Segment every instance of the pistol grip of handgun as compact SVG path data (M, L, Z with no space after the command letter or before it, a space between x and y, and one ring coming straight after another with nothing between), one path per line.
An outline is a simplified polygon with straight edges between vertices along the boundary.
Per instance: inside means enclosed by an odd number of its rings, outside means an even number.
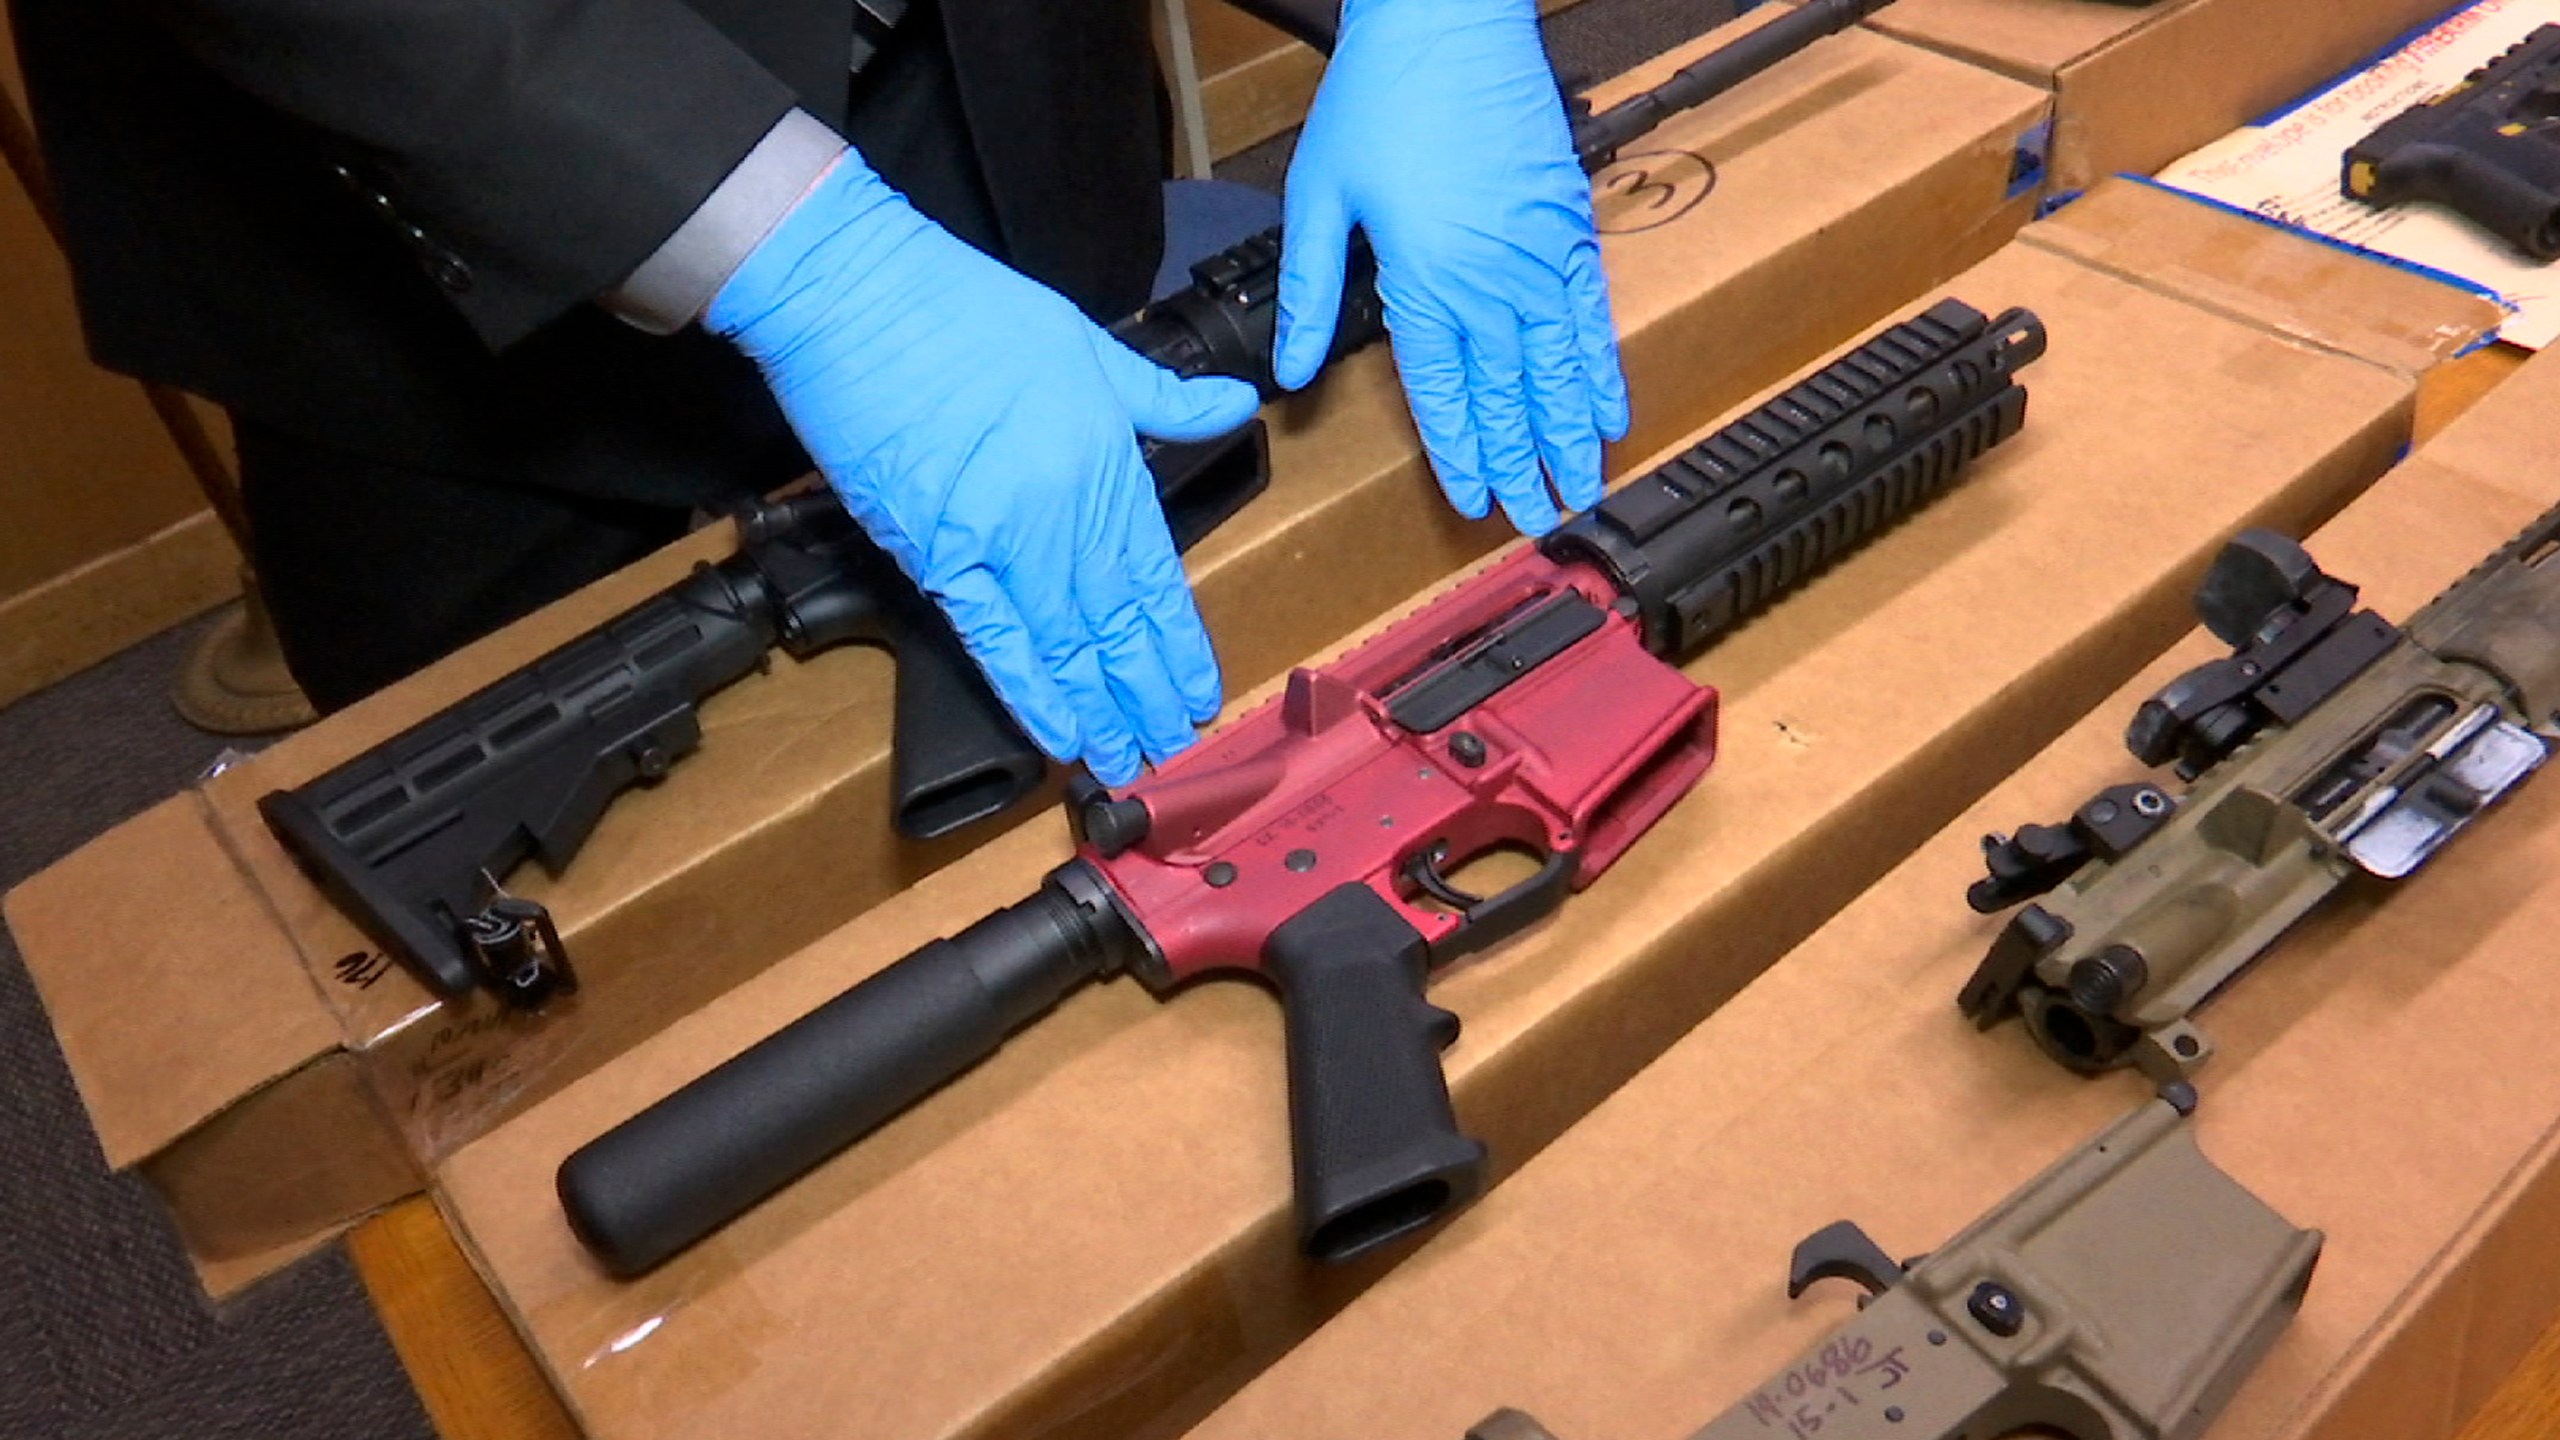
M2442 203L2531 257L2546 261L2560 256L2560 207L2551 191L2493 161L2451 144L2424 141L2410 144L2381 162L2382 195Z
M1280 990L1286 1027L1294 1169L1301 1248L1312 1260L1343 1262L1420 1227L1473 1198L1481 1187L1485 1149L1458 1130L1439 1055L1457 1037L1457 1018L1423 998L1429 956L1423 936L1375 890L1348 882L1275 930L1264 948L1265 969Z

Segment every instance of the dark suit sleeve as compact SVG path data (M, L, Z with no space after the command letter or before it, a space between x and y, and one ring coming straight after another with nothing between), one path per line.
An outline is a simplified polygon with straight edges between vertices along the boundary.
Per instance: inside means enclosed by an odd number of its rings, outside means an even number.
M680 0L143 0L179 44L229 82L326 136L314 164L338 164L356 195L403 234L472 326L491 346L503 346L622 281L663 243L795 104L788 87Z
M1233 0L1235 7L1281 30L1288 35L1326 54L1330 54L1337 29L1340 0Z

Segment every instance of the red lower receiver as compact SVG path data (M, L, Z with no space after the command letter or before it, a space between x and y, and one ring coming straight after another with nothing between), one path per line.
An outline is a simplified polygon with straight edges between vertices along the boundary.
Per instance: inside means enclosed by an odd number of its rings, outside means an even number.
M1149 953L1130 968L1158 990L1215 970L1263 970L1271 936L1337 886L1356 883L1373 891L1424 939L1434 966L1503 938L1593 881L1705 774L1713 758L1716 694L1645 650L1632 605L1598 569L1523 547L1327 666L1293 671L1283 692L1127 789L1114 805L1119 823L1090 824L1079 853L1104 876ZM1502 849L1536 857L1538 873L1489 898L1465 894L1448 876Z

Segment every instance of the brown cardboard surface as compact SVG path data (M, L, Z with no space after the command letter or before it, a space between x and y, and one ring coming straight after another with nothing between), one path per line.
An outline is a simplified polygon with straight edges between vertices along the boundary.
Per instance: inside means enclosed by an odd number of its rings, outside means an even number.
M2412 28L2453 7L2445 0L2174 0L2141 6L2094 0L1898 0L1867 22L1879 30L2054 89L2058 95L2051 184L2057 192L2081 189L2117 172L2149 173L2184 153L2319 86Z
M2143 1095L2138 1076L2081 1080L2046 1062L2012 1024L1982 1035L1957 1014L1953 998L2006 917L1976 917L1961 903L1986 831L2064 815L2100 786L2135 777L2121 729L2139 701L2182 669L2228 650L2197 632L2132 681L1651 1066L1520 1174L1194 1432L1196 1440L1272 1435L1451 1440L1496 1405L1520 1406L1566 1437L1671 1437L1701 1426L1853 1313L1845 1286L1784 1298L1785 1263L1795 1240L1845 1214L1896 1255L1928 1250ZM2547 945L2560 911L2560 786L2528 786L2408 884L2343 891L2198 1017L2219 1048L2200 1080L2199 1140L2209 1156L2290 1219L2328 1235L2303 1311L2210 1435L2428 1440L2453 1433L2560 1306L2546 1279L2560 1259L2560 1060L2547 1041L2560 1008ZM2560 496L2560 362L2533 363L2309 540L2324 569L2362 585L2365 604L2401 620Z
M141 1162L139 1172L167 1202L203 1285L219 1297L296 1258L339 1227L313 1227L306 1218L316 1210L360 1218L382 1204L382 1193L402 1194L422 1183L422 1168L379 1114L379 1102L359 1059L337 1052L310 1062L255 1092L252 1103L231 1106Z
M7 894L6 922L19 937L80 935L97 968L29 967L110 1165L136 1164L210 1117L220 1098L248 1093L334 1046L341 1036L330 1016L313 1003L313 985L255 893L237 883L196 793L166 800ZM159 1016L188 1015L196 1027L185 1043L137 1045ZM130 875L148 866L159 874L147 905L118 892ZM169 911L189 914L199 923L184 931L165 923Z
M701 707L705 741L661 786L619 798L561 880L521 870L509 885L550 905L579 964L584 990L539 1021L482 1004L444 1005L371 948L299 875L254 812L266 789L299 784L655 591L730 545L726 528L707 532L536 615L209 782L202 798L249 902L225 889L214 866L169 887L164 854L127 836L51 886L61 898L14 928L48 990L120 983L78 919L82 906L140 908L132 924L165 930L168 953L239 904L270 911L311 980L301 1005L327 1019L336 1038L306 1026L308 1066L343 1048L362 1055L386 1116L415 1156L431 1159L997 833L1000 825L924 847L896 841L885 827L889 662L873 652L844 649L729 688ZM2036 89L1869 33L1838 36L1706 108L1675 118L1602 201L1605 246L1639 429L1612 457L1618 470L2000 245L2024 220L2031 197L2009 195L2011 151L2047 103ZM1430 482L1383 347L1342 364L1315 392L1275 406L1272 489L1190 554L1189 565L1231 686L1240 691L1493 547L1507 532L1455 518ZM263 1052L171 1086L141 1059L225 1031L224 962L207 950L191 982L167 985L167 1005L92 1047L82 1082L103 1110L253 1120L264 1092L239 1082L296 1069ZM318 1186L296 1216L241 1214L181 1223L188 1234L318 1232L351 1218L348 1193ZM316 1146L342 1143L280 1108L270 1122ZM243 1182L236 1201L290 1203L293 1193ZM1704 47L1691 47L1618 84L1648 83ZM223 1204L221 1188L202 1172L186 1203ZM166 1092L127 1099L107 1092L133 1085Z
M1111 1436L1168 1434L1241 1385L1383 1267L1319 1272L1293 1253L1278 1012L1252 985L1202 984L1169 1004L1116 984L1071 999L978 1069L685 1256L636 1283L604 1279L548 1202L554 1167L571 1148L909 949L1025 892L1066 850L1055 827L1026 827L899 896L460 1151L437 1172L441 1203L581 1420L601 1440L683 1435ZM2028 372L2028 427L1956 491L1701 658L1690 670L1722 690L1721 758L1703 785L1557 919L1438 979L1433 996L1467 1027L1445 1059L1463 1122L1491 1146L1496 1172L1516 1166L2180 632L2186 591L2224 534L2241 523L2304 524L2350 497L2400 443L2410 383L2383 367L2291 342L2020 244L1948 287L1977 306L2030 305L2052 332L2053 351Z
M2382 274L2371 260L2285 229L2130 179L2111 178L2021 233L2021 238L2214 310L2262 324L2309 343L2382 361L2414 374L2474 347L2503 317L2497 303L2424 275L2392 267Z
M1320 80L1325 61L1317 52L1235 6L1213 3L1190 5L1187 10L1212 158L1223 159L1302 122ZM1539 0L1540 11L1550 14L1568 7L1575 0ZM1707 14L1727 14L1729 6L1702 13L1697 23L1706 24Z

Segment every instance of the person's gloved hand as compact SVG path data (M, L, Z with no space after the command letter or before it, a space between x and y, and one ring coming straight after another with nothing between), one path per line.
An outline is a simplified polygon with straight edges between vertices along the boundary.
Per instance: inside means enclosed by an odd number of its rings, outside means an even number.
M725 282L703 319L755 361L804 446L857 521L945 611L998 694L1034 741L1058 759L1082 758L1107 785L1134 779L1141 761L1178 752L1221 704L1220 675L1133 432L1174 440L1205 440L1243 425L1257 405L1252 387L1230 379L1180 380L1112 338L1061 297L934 226L849 151Z
M1421 435L1450 502L1470 519L1486 514L1493 498L1525 533L1544 533L1560 521L1540 465L1567 507L1585 509L1602 497L1601 440L1625 435L1629 410L1593 225L1589 186L1572 150L1568 120L1541 46L1533 0L1344 0L1338 39L1288 173L1275 378L1291 390L1306 384L1324 360L1335 326L1350 231L1357 224L1372 245L1394 355Z

